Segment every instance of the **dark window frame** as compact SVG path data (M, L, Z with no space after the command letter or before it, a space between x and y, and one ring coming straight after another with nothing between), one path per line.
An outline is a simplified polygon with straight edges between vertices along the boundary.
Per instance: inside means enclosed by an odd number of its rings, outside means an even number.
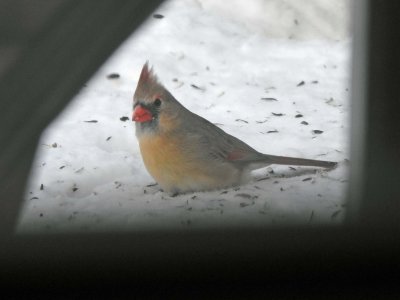
M74 291L91 291L101 295L110 287L118 288L117 294L134 292L145 295L182 292L217 293L236 296L250 296L262 291L279 295L304 293L339 296L344 291L353 295L369 295L372 288L381 287L388 296L398 293L399 259L400 171L400 124L398 114L400 110L400 55L399 26L400 2L396 0L374 1L355 0L354 5L354 31L352 99L351 172L349 188L349 210L345 225L337 227L323 226L314 228L290 227L228 230L214 229L185 232L158 231L154 232L14 236L13 231L23 199L23 192L40 132L52 120L96 69L112 52L152 11L161 1L59 1L46 16L37 15L46 19L43 26L31 31L14 24L20 34L9 43L18 50L9 65L0 70L0 142L0 189L2 193L0 201L0 282L21 292L21 286L47 293L57 286L70 295ZM21 8L29 8L30 1L20 2ZM93 24L100 35L93 39ZM60 52L60 44L65 43L65 49ZM10 41L2 39L3 44Z

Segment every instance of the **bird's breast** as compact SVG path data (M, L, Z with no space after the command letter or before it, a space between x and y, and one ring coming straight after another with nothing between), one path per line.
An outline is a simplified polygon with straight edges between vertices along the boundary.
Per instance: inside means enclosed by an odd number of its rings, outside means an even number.
M180 167L179 161L182 160L182 154L179 145L176 141L169 139L171 138L156 135L154 136L149 136L141 137L139 141L141 154L145 165L151 175L157 179L164 177L168 172L170 176L174 173L178 173L178 170Z
M145 165L148 171L152 176L161 186L166 192L181 192L206 190L225 187L230 185L237 184L240 176L238 171L228 164L217 164L202 157L193 145L178 136L173 136L172 135L145 135L140 137L139 141L141 154Z

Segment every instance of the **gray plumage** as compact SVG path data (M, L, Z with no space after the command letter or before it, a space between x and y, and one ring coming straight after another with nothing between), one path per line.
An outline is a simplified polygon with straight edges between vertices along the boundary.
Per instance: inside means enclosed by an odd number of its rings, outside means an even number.
M136 134L138 138L143 159L148 171L166 191L173 193L215 189L240 184L246 178L250 171L273 164L277 164L331 168L336 166L336 162L271 155L260 153L242 141L224 131L207 120L193 113L180 104L158 81L156 76L146 63L143 68L134 97L134 111L133 118L136 122Z

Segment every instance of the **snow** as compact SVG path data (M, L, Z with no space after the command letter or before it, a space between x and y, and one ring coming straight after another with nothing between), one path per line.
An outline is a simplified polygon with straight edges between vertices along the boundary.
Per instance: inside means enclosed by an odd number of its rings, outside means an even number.
M175 0L166 3L157 10L164 18L151 18L116 51L42 135L26 193L26 201L20 217L18 233L42 232L173 229L186 229L212 227L247 226L341 224L345 213L345 197L348 173L349 91L349 69L351 41L349 37L336 39L339 34L333 34L331 39L316 34L313 38L288 39L284 36L277 37L281 27L269 28L273 35L249 23L249 18L238 19L238 13L233 16L212 8L207 2ZM306 167L272 166L257 170L252 181L242 186L223 190L186 194L173 197L161 191L144 167L134 132L134 125L131 121L132 97L142 67L147 59L153 65L160 80L180 102L192 111L215 123L227 132L241 139L259 151L271 154L338 161L340 166L330 171ZM253 9L258 20L263 13L261 9ZM120 78L108 78L111 73L119 74ZM324 131L318 135L313 130Z

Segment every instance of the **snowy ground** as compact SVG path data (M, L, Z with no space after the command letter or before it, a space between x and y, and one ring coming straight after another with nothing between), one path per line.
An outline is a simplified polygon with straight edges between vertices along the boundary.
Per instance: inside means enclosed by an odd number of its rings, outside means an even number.
M160 228L198 228L208 226L248 226L294 224L340 224L345 212L344 200L348 170L349 92L349 40L315 39L297 40L271 37L240 22L205 9L196 0L168 2L156 11L164 18L149 18L148 22L125 43L81 90L72 103L43 134L26 194L26 203L20 219L19 232L91 231L112 229L137 230ZM217 191L196 193L171 197L160 190L143 165L134 132L134 124L130 121L132 97L142 65L146 60L150 61L162 82L178 100L191 110L217 124L226 131L243 140L261 152L272 154L339 161L339 167L329 172L302 167L272 166L256 171L252 182L240 187Z

